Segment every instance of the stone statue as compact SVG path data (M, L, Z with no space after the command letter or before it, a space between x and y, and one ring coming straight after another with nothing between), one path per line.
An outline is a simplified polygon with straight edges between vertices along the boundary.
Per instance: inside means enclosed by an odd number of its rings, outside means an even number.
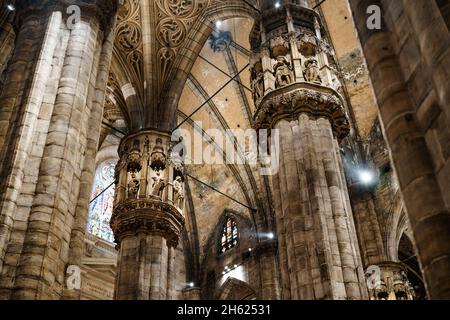
M262 73L258 73L254 70L252 73L252 78L251 87L253 91L253 95L254 101L257 101L264 96L264 77Z
M304 76L306 80L306 81L311 82L321 83L320 73L319 70L318 63L316 59L311 59L305 62L305 69Z
M285 86L291 84L293 81L293 77L290 65L290 63L285 56L281 56L277 58L277 62L274 67L274 73L276 81L276 86L277 88Z
M128 184L128 198L133 199L137 199L138 191L139 193L140 184L139 180L136 177L136 173L135 175L133 172L131 181Z
M153 190L152 195L158 197L162 198L162 194L166 186L164 179L157 177L153 177L154 182L153 185Z
M181 209L183 209L184 193L184 187L182 181L182 179L179 175L175 180L173 184L173 201L175 206Z

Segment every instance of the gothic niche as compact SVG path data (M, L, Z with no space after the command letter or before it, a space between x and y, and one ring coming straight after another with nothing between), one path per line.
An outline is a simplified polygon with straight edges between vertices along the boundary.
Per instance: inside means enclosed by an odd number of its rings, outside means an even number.
M290 50L288 42L283 37L279 36L279 37L272 38L270 42L271 52L273 57L286 56L289 52Z
M116 179L118 183L116 197L115 207L119 207L129 201L161 201L172 205L182 212L184 205L185 194L184 183L184 169L183 164L176 160L172 161L172 155L168 156L165 150L168 150L170 146L170 138L162 135L155 136L153 132L145 132L129 138L121 147L120 154L128 161L126 166L117 166Z
M220 31L214 33L209 37L209 41L211 48L214 52L222 52L227 50L230 46L232 42L232 36L230 32L224 31L222 31L218 30Z
M280 56L278 57L277 58L277 62L274 66L274 73L276 85L276 88L278 88L286 86L292 83L293 81L293 74L291 66L291 64L285 56Z
M140 149L139 140L134 140L133 142L133 146L128 156L127 167L128 172L132 173L136 173L141 171L142 167L141 162L141 153Z
M153 170L157 171L161 171L165 169L166 167L167 161L166 156L164 153L164 149L162 145L162 140L158 138L156 142L156 146L153 149L151 156L151 162L150 166Z
M308 57L312 57L316 55L317 53L317 43L316 38L312 35L308 34L304 34L304 35L300 37L298 44L299 51L303 56Z

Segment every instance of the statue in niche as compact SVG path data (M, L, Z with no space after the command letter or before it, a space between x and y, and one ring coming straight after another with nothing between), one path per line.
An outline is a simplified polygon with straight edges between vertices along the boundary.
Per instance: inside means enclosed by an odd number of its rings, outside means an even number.
M315 59L310 59L305 62L305 69L304 76L306 80L306 81L310 82L321 83L321 79L317 60Z
M252 73L251 88L253 91L253 95L254 101L257 101L263 97L264 93L264 77L263 73L253 70Z
M138 179L137 178L135 173L133 173L131 178L132 178L130 182L128 184L128 198L131 199L137 199L138 194L140 186L140 183Z
M162 195L164 190L166 186L165 180L162 178L158 177L153 177L154 182L152 188L153 186L153 190L152 195L157 197L162 198Z
M281 56L277 58L277 62L274 67L274 73L276 81L276 88L283 87L292 83L293 81L293 77L291 69L290 63L285 56Z
M182 210L183 209L184 193L184 188L183 184L182 179L179 175L175 180L173 184L173 197L174 205L180 209Z

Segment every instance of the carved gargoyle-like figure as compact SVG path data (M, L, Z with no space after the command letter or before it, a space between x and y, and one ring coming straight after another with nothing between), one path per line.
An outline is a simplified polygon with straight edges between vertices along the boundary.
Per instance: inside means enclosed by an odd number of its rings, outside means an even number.
M280 56L277 58L277 62L274 67L274 73L276 81L276 87L278 88L283 87L292 83L293 81L293 76L291 68L291 64L285 56Z
M140 183L138 179L137 180L136 174L133 173L131 177L131 181L128 184L128 198L131 199L137 199L138 191L139 193Z
M305 62L305 67L304 76L306 80L306 81L310 82L321 83L322 81L320 75L317 59L310 59Z

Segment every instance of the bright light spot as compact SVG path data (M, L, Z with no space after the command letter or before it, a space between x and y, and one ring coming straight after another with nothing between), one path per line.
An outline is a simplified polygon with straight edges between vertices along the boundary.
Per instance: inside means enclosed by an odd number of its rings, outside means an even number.
M277 8L277 9L281 7L281 6L280 2L276 2L275 4L275 8Z
M374 174L370 171L366 170L363 170L359 171L359 178L362 183L367 185L372 183L374 180Z
M276 236L272 233L269 233L268 236L269 239L274 239L275 237Z
M187 285L191 288L194 288L194 283L192 282Z
M8 4L7 7L8 10L12 11L16 10L15 9L14 5L10 4Z
M220 282L220 286L221 285L229 278L234 278L241 281L246 282L247 280L246 274L245 270L243 266L238 266L238 267L227 273L222 278Z
M251 248L249 248L248 251L251 252L254 250Z
M223 21L219 20L217 22L216 20L215 26L216 24L216 28L220 28L222 26L222 22Z

